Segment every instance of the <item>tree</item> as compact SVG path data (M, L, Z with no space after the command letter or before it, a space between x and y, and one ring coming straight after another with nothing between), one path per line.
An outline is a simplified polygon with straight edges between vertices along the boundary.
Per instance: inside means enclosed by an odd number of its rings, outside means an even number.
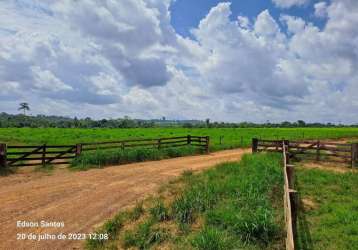
M206 126L209 127L210 125L210 119L208 117L206 120Z
M297 122L299 127L305 127L306 125L306 123L302 120L298 120Z
M19 106L18 110L23 110L24 114L25 115L26 115L26 111L29 111L30 109L29 104L25 102L24 103L20 103L20 108Z

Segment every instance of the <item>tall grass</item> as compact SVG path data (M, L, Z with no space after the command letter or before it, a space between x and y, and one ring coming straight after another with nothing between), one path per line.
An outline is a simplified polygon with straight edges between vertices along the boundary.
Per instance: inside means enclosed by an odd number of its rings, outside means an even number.
M273 154L257 154L255 155L245 155L240 163L232 163L222 164L213 169L197 174L188 171L183 173L182 177L168 186L158 197L150 199L145 202L147 209L135 222L129 218L123 224L123 230L118 230L102 248L115 245L119 249L149 249L153 248L176 249L201 249L205 250L236 249L284 249L284 226L282 196L283 198L283 182L281 160L281 156Z
M226 231L235 238L239 238L243 243L255 243L264 246L268 245L272 239L280 233L280 226L275 223L275 211L272 198L280 200L281 196L276 196L280 191L273 197L272 190L281 190L282 179L282 175L280 163L280 156L263 154L265 155L244 156L240 164L234 164L230 163L222 165L216 169L207 171L199 180L192 179L187 187L181 195L179 195L172 205L173 215L176 220L180 223L193 223L199 215L204 214L205 224L211 228L215 228Z
M152 160L158 160L182 156L192 155L201 153L202 149L191 146L182 146L184 147L168 148L159 149L153 148L143 148L121 149L101 150L84 152L78 157L73 160L70 167L73 169L81 170L85 170L91 168L101 168L105 166L123 164L135 162L140 162Z

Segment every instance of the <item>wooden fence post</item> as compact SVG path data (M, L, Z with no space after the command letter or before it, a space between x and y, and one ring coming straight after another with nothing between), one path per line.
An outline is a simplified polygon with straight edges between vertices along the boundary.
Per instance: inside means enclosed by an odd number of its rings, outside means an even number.
M358 162L358 143L352 143L351 158L352 156L352 168L356 167L356 165Z
M253 138L252 141L252 153L256 153L258 150L258 139L257 138Z
M291 190L289 193L291 206L292 224L293 234L293 238L295 239L297 235L297 226L298 208L298 192L294 190Z
M75 155L76 157L80 156L80 155L82 152L82 144L76 144L76 148Z
M283 144L286 148L285 152L286 150L286 164L287 164L291 163L288 161L290 161L289 154L289 140L284 140L284 144Z
M158 139L158 150L162 149L161 148L161 139Z
M206 136L206 153L209 153L210 139L210 137L208 136Z
M223 136L218 137L220 138L219 141L220 139L219 144L222 145L222 142Z
M320 161L320 142L318 139L317 143L316 156L316 161Z
M187 135L187 143L188 145L191 144L191 135Z
M7 145L5 144L0 144L0 167L6 167L7 165Z
M42 166L45 166L46 158L46 145L45 143L42 147Z

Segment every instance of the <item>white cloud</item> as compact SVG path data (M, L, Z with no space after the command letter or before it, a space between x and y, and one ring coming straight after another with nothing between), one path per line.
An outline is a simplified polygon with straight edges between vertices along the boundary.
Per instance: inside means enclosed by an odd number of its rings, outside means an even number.
M309 2L311 0L272 0L275 5L281 8L290 8L294 6L301 6Z
M322 18L327 16L327 3L325 2L319 2L314 5L315 11L315 16Z

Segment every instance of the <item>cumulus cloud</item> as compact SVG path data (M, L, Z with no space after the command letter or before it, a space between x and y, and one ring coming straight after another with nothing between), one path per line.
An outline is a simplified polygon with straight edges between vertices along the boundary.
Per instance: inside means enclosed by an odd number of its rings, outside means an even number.
M192 32L192 36L185 38L177 34L171 25L169 7L172 1L149 0L97 1L22 1L1 1L0 6L0 96L1 111L15 111L18 103L23 100L29 102L38 113L78 116L113 117L128 115L132 117L153 118L158 117L189 118L239 121L244 120L271 121L304 119L310 121L339 121L356 122L358 102L354 94L358 92L358 16L358 2L354 0L333 0L329 3L323 2L315 4L315 16L324 17L326 22L322 29L300 17L281 15L280 20L275 20L267 9L252 18L241 16L232 18L231 5L227 2L221 3L211 9ZM277 6L284 8L306 4L306 0L274 1ZM80 112L75 108L82 107Z
M321 18L326 17L327 13L327 3L325 2L319 2L314 5L315 12L315 16L319 17Z
M290 8L294 6L301 6L309 2L311 0L272 0L275 5L281 8Z

